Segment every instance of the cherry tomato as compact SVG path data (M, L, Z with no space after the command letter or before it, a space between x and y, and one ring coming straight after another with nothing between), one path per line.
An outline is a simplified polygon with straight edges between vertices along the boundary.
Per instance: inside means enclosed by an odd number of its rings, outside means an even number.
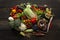
M36 23L36 18L32 18L31 21L31 23L34 23L32 24Z

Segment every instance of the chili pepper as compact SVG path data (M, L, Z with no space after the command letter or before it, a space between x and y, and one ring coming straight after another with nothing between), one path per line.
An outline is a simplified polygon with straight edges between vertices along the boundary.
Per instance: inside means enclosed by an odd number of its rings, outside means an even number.
M20 9L18 9L17 12L20 13L23 11Z
M12 13L16 13L16 9L12 9Z
M30 7L36 11L40 9L35 7L36 6L32 6Z
M31 28L31 26L27 24L26 27L27 25L27 29Z
M17 19L18 18L16 13L13 17L15 19Z
M28 18L26 16L22 16L21 19L23 19L23 20Z
M30 29L31 27L31 25L27 23L26 22L27 29Z

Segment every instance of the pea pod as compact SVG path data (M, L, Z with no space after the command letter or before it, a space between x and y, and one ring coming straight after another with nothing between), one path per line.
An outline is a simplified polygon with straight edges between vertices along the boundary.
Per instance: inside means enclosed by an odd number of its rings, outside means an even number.
M24 31L26 32L33 32L33 29L28 29L26 30Z
M24 36L25 36L25 33L24 32L20 32L21 35Z

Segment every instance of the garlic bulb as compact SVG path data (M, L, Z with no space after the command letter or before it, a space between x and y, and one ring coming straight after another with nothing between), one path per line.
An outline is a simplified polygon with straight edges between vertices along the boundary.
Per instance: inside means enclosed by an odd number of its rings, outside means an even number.
M14 21L14 18L13 17L9 17L8 20L10 21Z

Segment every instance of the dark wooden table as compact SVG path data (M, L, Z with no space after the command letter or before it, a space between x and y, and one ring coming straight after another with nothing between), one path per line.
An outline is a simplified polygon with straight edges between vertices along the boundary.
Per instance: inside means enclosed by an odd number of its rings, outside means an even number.
M0 40L60 40L60 16L59 18L60 14L60 0L26 0L28 1L22 0L0 0ZM8 20L7 20L9 16L9 12L10 10L8 9L17 4L18 4L26 2L24 3L28 2L35 3L43 5L44 4L46 4L53 9L52 11L55 15L53 22L53 27L52 28L45 36L41 37L32 36L30 39L20 36L15 33L12 32L10 27L8 25Z

